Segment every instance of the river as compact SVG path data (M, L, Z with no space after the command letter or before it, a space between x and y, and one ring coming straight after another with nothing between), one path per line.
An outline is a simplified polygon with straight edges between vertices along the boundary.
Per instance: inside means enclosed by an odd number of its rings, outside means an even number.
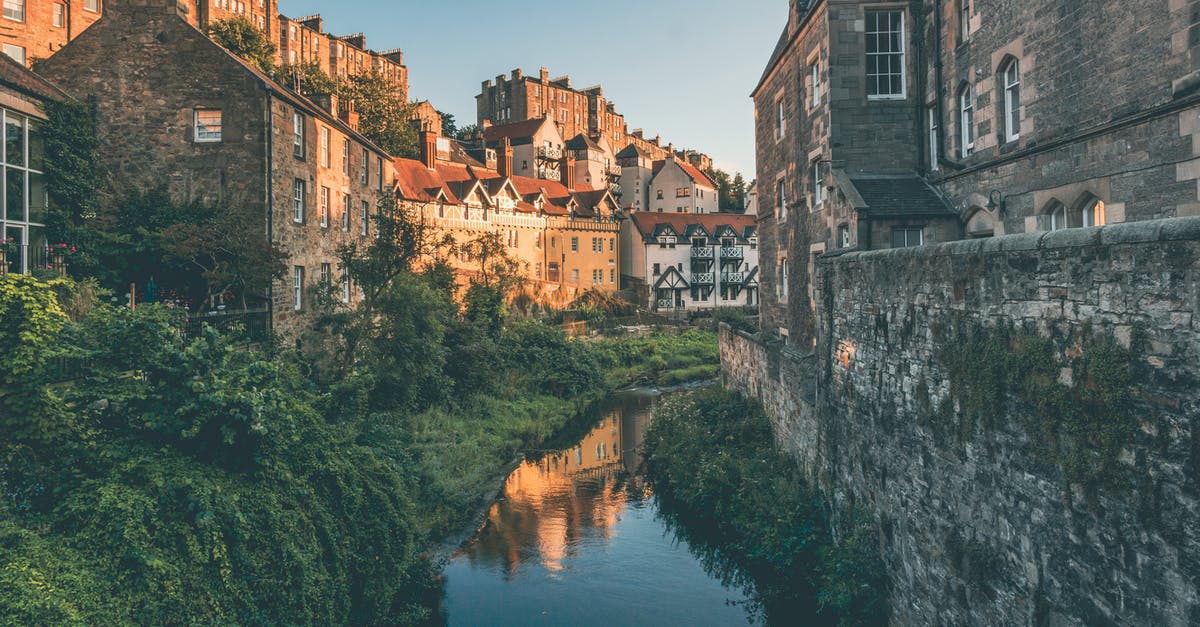
M637 624L748 625L745 593L710 577L687 544L671 531L650 488L640 474L640 446L657 397L652 393L620 393L603 406L589 432L574 444L554 451L530 452L526 461L511 474L478 533L451 558L444 572L443 618L451 625L633 625Z

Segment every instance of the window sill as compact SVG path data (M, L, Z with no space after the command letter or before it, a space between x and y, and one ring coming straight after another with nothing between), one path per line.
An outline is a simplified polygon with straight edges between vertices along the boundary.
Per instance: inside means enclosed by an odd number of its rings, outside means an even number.
M867 102L895 103L905 102L908 98L906 94L902 94L900 95L867 95Z
M1008 154L1014 152L1019 149L1020 137L1018 136L1007 141L998 147L998 153L1002 155Z

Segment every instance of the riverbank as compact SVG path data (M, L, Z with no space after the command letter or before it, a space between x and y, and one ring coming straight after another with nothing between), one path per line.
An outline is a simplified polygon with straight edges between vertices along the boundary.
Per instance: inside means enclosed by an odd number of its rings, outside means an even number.
M673 396L659 408L644 441L648 479L659 497L672 529L698 552L711 573L742 585L756 602L747 610L770 623L802 621L814 624L868 625L885 622L887 578L870 529L858 523L855 512L832 512L803 479L793 460L778 450L767 417L757 404L721 389L711 388Z

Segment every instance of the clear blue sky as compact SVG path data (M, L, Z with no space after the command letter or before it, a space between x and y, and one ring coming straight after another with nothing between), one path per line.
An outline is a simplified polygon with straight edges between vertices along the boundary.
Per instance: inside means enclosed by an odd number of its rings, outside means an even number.
M327 31L338 35L365 32L368 46L377 50L399 47L404 50L412 98L430 100L437 108L454 114L461 123L475 123L475 99L481 82L518 67L535 76L542 65L548 67L552 76L570 74L573 86L603 85L605 94L625 116L630 129L642 128L651 136L659 134L679 147L695 148L710 154L721 168L753 178L754 159L753 108L749 96L786 21L788 3L784 0L612 0L593 2L534 0L515 2L472 0L411 1L381 0L280 0L280 12L291 17L321 13Z

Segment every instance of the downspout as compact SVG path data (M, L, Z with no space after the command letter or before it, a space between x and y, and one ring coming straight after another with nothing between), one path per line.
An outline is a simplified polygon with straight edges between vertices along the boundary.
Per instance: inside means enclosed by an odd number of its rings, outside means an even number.
M945 118L943 90L944 81L943 76L942 43L943 31L942 0L935 0L935 34L934 41L935 77L936 83L935 90L937 120L938 124L936 141L938 145L939 162L946 159L947 155L945 143L945 131L946 127ZM930 164L934 167L938 164Z
M274 209L273 196L273 97L271 92L268 88L267 93L265 149L266 153L265 191L266 201L266 230L268 247L273 244L273 213ZM273 334L274 310L274 279L268 281L267 296L267 334Z

